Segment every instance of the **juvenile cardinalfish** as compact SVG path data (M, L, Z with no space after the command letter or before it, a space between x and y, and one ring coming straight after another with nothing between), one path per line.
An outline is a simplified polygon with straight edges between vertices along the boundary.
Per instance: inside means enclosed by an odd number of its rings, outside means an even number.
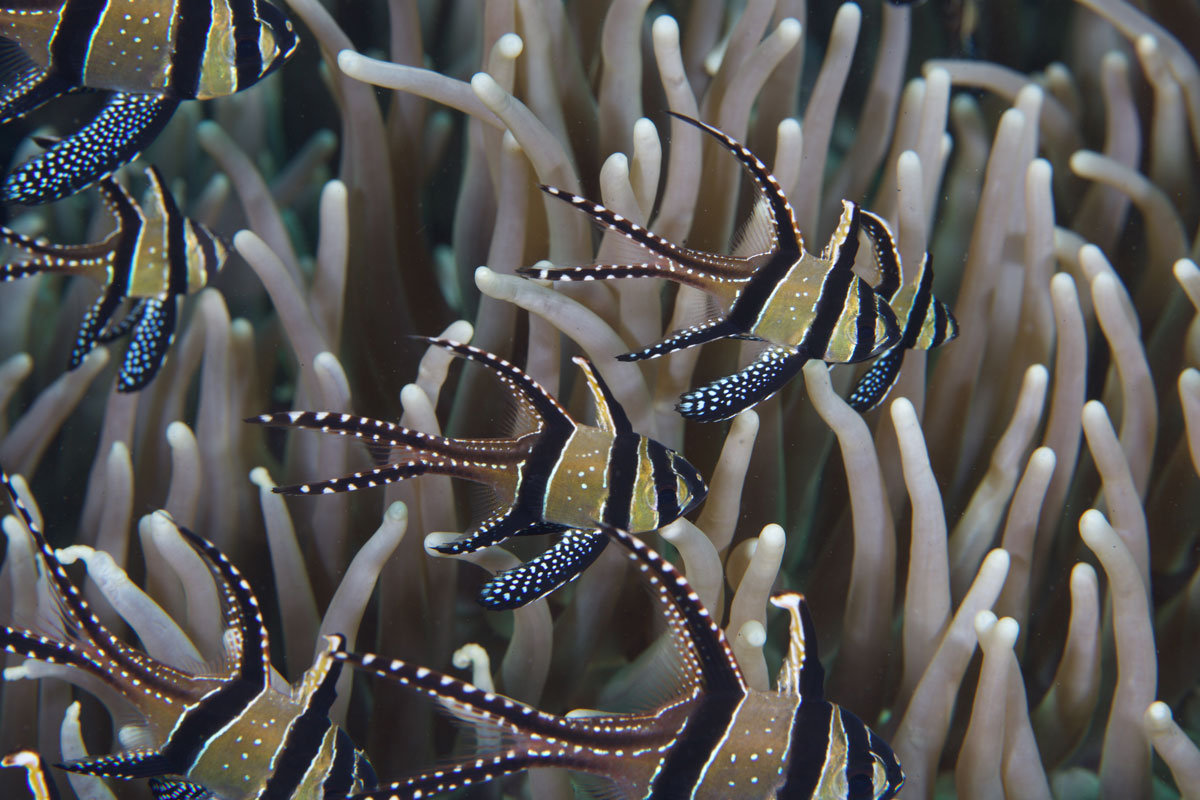
M722 338L757 340L768 345L754 361L741 371L683 395L677 408L685 418L708 422L726 420L775 394L811 357L831 363L852 363L872 358L894 347L902 336L896 314L886 298L855 272L862 230L872 237L881 234L878 226L864 226L864 211L855 203L843 200L843 213L827 247L819 257L807 252L790 204L777 180L748 148L713 127L694 119L672 114L708 133L737 158L756 184L758 199L743 240L748 244L766 242L766 250L745 256L723 255L694 250L669 242L598 203L547 185L541 189L570 204L632 241L646 258L643 263L607 264L561 268L524 268L518 271L537 279L573 281L658 277L697 288L713 296L723 311L712 320L685 329L656 344L617 358L628 361L647 359Z
M677 694L661 706L643 713L558 716L489 692L437 671L376 655L339 652L332 657L431 696L462 721L476 727L478 742L497 741L501 745L442 762L438 767L364 794L364 800L407 800L430 797L534 767L560 767L597 776L611 782L611 791L596 795L608 798L654 798L658 800L740 800L776 798L783 800L886 800L897 795L905 776L890 746L853 714L823 698L823 670L819 662L812 619L802 595L791 593L774 596L771 603L789 612L791 641L774 691L750 689L723 634L684 577L646 544L622 531L607 529L638 567L662 605L681 668Z
M103 283L103 293L85 315L72 348L68 368L74 370L97 344L110 342L128 333L132 336L118 377L118 392L140 391L154 378L165 359L175 334L179 298L202 289L224 264L228 251L224 243L206 227L183 215L156 167L146 168L149 186L143 203L138 204L128 190L110 177L100 181L99 189L116 222L116 229L103 240L92 244L64 246L28 237L0 226L0 240L26 252L28 260L0 265L0 281L8 281L43 272L83 275ZM120 321L114 319L128 299L133 305Z
M654 531L691 511L707 496L707 486L697 470L677 452L634 431L625 412L591 362L578 356L572 360L581 368L596 405L597 427L576 422L553 396L521 369L486 351L449 340L431 339L430 343L489 368L510 391L522 412L533 422L533 430L510 437L477 439L449 438L411 430L392 423L330 412L286 412L264 415L246 420L276 426L305 428L363 439L377 465L374 469L339 478L276 488L275 492L305 495L360 490L427 474L442 474L482 484L493 489L500 507L461 538L434 548L449 555L473 552L518 535L559 534L556 543L527 563L498 574L481 589L479 603L496 610L520 607L551 592L581 574L600 554L609 540L595 529L597 524L618 525L636 532Z
M263 0L0 0L0 125L23 116L56 97L83 89L104 91L110 95L101 112L88 124L12 172L0 187L0 199L31 205L53 201L85 188L133 159L159 135L181 101L230 95L256 83L287 60L299 44L292 21L277 7Z
M29 659L72 667L81 672L81 686L109 690L134 708L142 720L135 734L143 744L135 749L69 762L60 767L77 773L121 779L148 778L156 800L250 800L254 798L289 800L340 800L376 785L375 775L363 752L328 718L342 664L331 657L346 646L341 635L327 636L327 645L298 685L286 692L273 687L267 631L257 599L238 569L210 542L183 528L177 530L209 569L216 584L225 631L222 666L202 674L181 671L126 645L101 623L67 573L33 517L19 499L7 474L0 468L0 480L31 536L56 609L58 630L37 631L9 626L0 629L0 648ZM12 763L28 769L30 786L39 800L50 796L39 764L19 753Z

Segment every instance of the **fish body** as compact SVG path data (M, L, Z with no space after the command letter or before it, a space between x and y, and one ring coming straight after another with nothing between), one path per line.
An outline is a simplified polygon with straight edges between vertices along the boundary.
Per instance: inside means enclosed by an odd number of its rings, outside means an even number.
M759 194L743 241L763 244L763 251L743 256L712 254L676 245L597 203L552 187L542 186L547 193L572 204L601 224L627 237L647 259L643 263L609 264L563 268L524 268L521 273L539 279L576 281L645 277L659 277L699 289L713 297L722 311L717 317L679 332L658 343L618 358L629 360L651 359L680 349L723 338L759 340L767 346L744 370L681 396L678 411L687 418L711 422L727 419L771 396L798 372L811 357L831 363L853 363L873 358L895 347L901 338L901 326L887 297L856 271L862 235L873 237L880 232L866 211L846 200L837 226L820 257L807 251L789 202L777 180L748 148L708 124L675 114L679 118L704 130L735 156L750 175Z
M0 648L30 659L74 667L80 685L134 706L142 722L139 737L148 744L136 749L62 764L66 770L109 778L155 778L151 786L159 799L184 798L331 800L374 786L376 778L366 758L328 717L341 667L331 654L345 649L345 638L334 634L298 686L284 692L272 687L268 636L258 603L247 581L214 545L181 527L180 533L208 567L217 584L226 631L223 667L208 674L194 674L166 665L123 643L98 620L15 492L7 474L0 470L0 477L30 533L58 611L62 631L35 631L8 626L0 629Z
M35 0L31 2L8 2L0 7L0 36L16 45L34 67L79 86L99 90L160 94L181 99L206 99L227 95L256 82L285 59L297 42L293 25L278 9L265 3L228 0L201 3L194 0L109 0L100 3L69 0L48 3Z
M277 493L319 494L370 488L425 474L448 475L488 486L495 492L498 509L462 538L436 548L446 554L467 553L502 542L511 536L552 533L561 535L551 548L531 561L497 576L482 589L479 602L490 608L515 608L533 601L578 576L603 551L608 539L595 530L597 524L620 526L640 532L658 529L690 511L706 497L707 487L699 472L677 452L634 431L623 409L590 361L576 356L596 404L598 425L579 424L546 390L523 371L495 355L462 343L433 339L431 343L488 368L509 388L524 415L533 421L533 431L514 437L488 439L457 439L422 433L387 422L327 412L286 412L250 418L247 422L312 429L364 440L378 465L375 469L333 479L276 488Z
M407 800L441 794L533 767L562 767L606 779L612 787L603 797L716 800L886 800L895 796L903 783L903 772L890 747L854 715L823 698L823 679L812 621L803 597L794 593L779 594L771 602L790 613L790 645L774 691L749 689L723 634L684 577L644 543L620 530L606 529L637 565L663 607L680 668L679 692L660 707L641 713L558 717L432 670L371 654L339 652L332 657L432 696L458 719L476 728L480 743L491 737L504 744L494 752L483 750L364 794L362 800Z
M14 171L0 188L2 199L28 204L50 202L87 187L137 156L159 134L181 100L204 99L229 95L253 85L287 60L299 44L293 23L282 11L264 0L8 0L0 5L0 124L21 117L62 94L84 89L110 92L111 96L101 113L89 124Z
M70 355L69 369L76 368L97 343L108 342L129 333L132 338L118 378L118 391L129 392L143 388L156 376L174 339L179 299L204 287L224 264L228 251L224 243L205 226L183 215L157 169L152 166L145 170L150 183L144 201L138 204L128 190L112 179L104 179L98 187L116 223L116 229L100 242L86 245L59 246L0 227L0 239L26 254L27 260L0 265L0 282L45 272L84 275L103 284L103 293L85 315ZM122 319L116 318L126 304L132 304Z

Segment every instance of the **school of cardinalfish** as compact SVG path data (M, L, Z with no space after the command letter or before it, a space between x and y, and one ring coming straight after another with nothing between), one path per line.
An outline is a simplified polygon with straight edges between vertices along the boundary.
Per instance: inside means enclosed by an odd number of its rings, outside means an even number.
M481 590L478 603L490 609L520 608L577 578L612 541L625 550L660 604L679 669L672 697L645 712L578 717L552 715L416 664L348 649L346 638L333 634L296 686L273 686L267 629L251 585L215 545L181 527L178 532L206 565L218 589L226 649L209 669L182 671L124 643L98 620L3 470L5 493L34 543L33 556L49 590L52 623L0 629L0 646L27 659L71 667L81 686L100 686L137 710L136 748L57 765L72 772L117 779L147 779L156 800L261 798L331 800L429 797L539 766L561 767L605 779L615 798L891 798L903 784L903 771L887 743L847 711L826 700L812 621L802 595L786 592L771 601L789 614L791 642L774 691L750 689L719 627L679 571L631 533L651 533L695 509L708 493L703 476L681 454L637 432L593 363L576 357L595 404L596 425L580 423L530 375L498 356L457 341L430 339L432 345L487 368L509 390L526 425L507 437L464 439L424 433L384 421L316 410L264 414L246 422L314 430L361 439L376 464L371 470L275 489L296 496L362 490L433 473L488 486L495 508L458 539L437 547L446 554L469 553L521 535L551 534L556 540L542 555L493 577ZM141 204L112 174L154 139L181 101L228 95L260 80L287 60L299 42L292 23L280 9L259 0L126 0L141 16L141 35L130 43L110 29L109 0L29 2L0 8L0 125L61 95L86 89L110 94L97 118L63 140L38 140L47 150L12 172L0 187L3 199L29 204L52 201L96 184L117 226L96 244L61 246L0 227L0 237L23 257L0 267L0 281L46 272L85 275L104 287L80 326L68 367L74 369L94 346L131 335L117 381L117 392L139 391L153 380L171 349L181 299L205 286L227 259L222 239L183 213L154 166ZM712 298L714 316L618 359L637 362L727 337L762 344L748 367L681 396L677 409L686 419L724 421L774 395L811 358L834 364L875 360L848 396L859 412L876 407L895 385L906 350L935 348L958 334L952 312L934 296L928 255L904 278L892 234L883 218L849 201L823 253L808 253L785 192L750 149L700 120L678 117L704 131L740 162L755 186L756 201L740 245L729 255L697 251L664 239L600 204L551 186L540 187L624 238L628 258L616 263L521 269L530 278L553 281L659 278L700 289ZM345 665L428 694L477 735L479 751L381 785L365 753L328 716ZM37 753L27 750L4 757L0 765L24 768L35 800L58 797Z

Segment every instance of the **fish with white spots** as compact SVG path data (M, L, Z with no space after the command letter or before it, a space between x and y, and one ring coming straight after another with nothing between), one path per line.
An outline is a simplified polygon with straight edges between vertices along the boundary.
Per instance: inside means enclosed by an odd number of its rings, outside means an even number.
M480 590L479 602L487 608L502 609L521 607L574 579L599 556L609 540L595 529L598 523L644 532L655 530L690 512L705 498L708 488L698 471L677 452L634 431L625 412L590 360L575 357L595 401L598 425L579 424L558 401L524 371L491 353L450 340L430 339L430 343L489 368L511 392L521 412L534 423L530 431L503 438L463 439L428 434L388 422L330 412L283 412L251 418L246 422L308 429L355 437L365 443L378 466L348 476L274 489L283 494L310 495L367 489L426 474L446 475L489 486L496 495L498 508L463 537L435 548L446 554L469 553L519 535L558 534L557 542L533 560L495 576Z

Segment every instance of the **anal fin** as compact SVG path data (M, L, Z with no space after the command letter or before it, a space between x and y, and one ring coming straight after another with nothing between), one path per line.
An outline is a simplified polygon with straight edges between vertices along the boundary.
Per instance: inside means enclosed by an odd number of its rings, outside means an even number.
M797 374L808 359L796 350L774 346L763 351L755 361L737 373L714 381L701 388L684 394L677 405L678 412L687 419L704 422L716 422L726 420L770 397Z
M53 145L50 149L14 169L0 187L0 200L30 205L52 202L75 193L106 177L123 165L131 161L156 138L173 114L180 100L148 94L115 93L97 116L81 129Z

